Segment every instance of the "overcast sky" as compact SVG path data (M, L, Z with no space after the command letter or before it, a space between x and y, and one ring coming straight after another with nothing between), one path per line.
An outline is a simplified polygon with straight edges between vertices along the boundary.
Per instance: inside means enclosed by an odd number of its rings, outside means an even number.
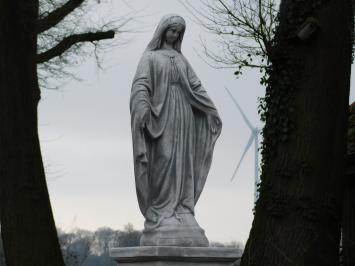
M191 21L189 14L177 0L127 0L129 6L118 0L107 1L106 9L110 9L112 14L118 16L137 10L150 15L139 18L146 31L139 33L129 34L125 36L132 39L126 47L118 47L109 52L106 63L108 67L103 71L97 69L94 61L90 60L75 70L82 81L69 82L58 91L44 90L39 108L40 116L40 138L52 206L57 226L67 231L77 227L93 230L104 225L116 229L123 229L124 224L131 223L138 229L142 229L144 220L139 210L135 190L129 107L129 99L131 84L139 59L150 39L160 18L167 13L178 13L186 19L187 27L182 47L182 51L192 65L218 109L223 122L223 130L215 148L214 158L206 186L196 207L196 219L205 230L208 238L213 241L238 241L245 242L248 236L252 221L254 178L253 166L254 150L250 149L234 181L229 181L251 133L224 89L225 85L230 89L252 123L261 127L257 113L257 98L263 95L264 89L259 84L259 76L257 72L246 72L242 78L236 80L232 70L213 69L204 63L194 50L203 51L198 43L199 36L213 40L200 26ZM199 0L193 3L198 6Z

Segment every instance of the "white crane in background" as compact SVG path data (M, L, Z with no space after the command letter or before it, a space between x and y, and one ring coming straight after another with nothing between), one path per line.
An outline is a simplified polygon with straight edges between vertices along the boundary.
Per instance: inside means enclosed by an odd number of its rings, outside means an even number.
M231 181L234 179L241 164L247 152L254 142L254 172L255 176L254 191L254 203L258 199L258 195L257 188L260 181L259 176L259 154L258 150L259 142L259 135L261 131L261 129L257 127L254 127L248 119L243 111L230 91L225 87L226 90L229 95L234 103L241 114L245 122L251 131L251 134L236 168L235 169L231 179Z

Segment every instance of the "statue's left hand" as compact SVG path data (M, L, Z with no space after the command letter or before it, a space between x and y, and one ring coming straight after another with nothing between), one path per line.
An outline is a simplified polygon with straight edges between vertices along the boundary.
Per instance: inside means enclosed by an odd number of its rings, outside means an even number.
M221 126L221 123L219 118L215 116L209 115L207 115L207 120L210 128L213 134L217 133Z

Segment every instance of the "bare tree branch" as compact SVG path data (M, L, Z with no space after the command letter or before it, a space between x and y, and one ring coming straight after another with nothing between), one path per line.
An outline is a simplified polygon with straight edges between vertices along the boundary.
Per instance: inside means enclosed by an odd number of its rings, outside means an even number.
M53 58L61 55L62 54L72 46L78 43L85 42L93 42L106 39L110 39L114 38L115 34L115 31L111 30L110 31L100 32L91 32L79 34L76 34L66 37L54 47L44 52L37 55L37 62L38 64L46 62Z
M86 0L70 0L67 2L62 6L53 11L43 18L38 20L37 30L39 34L40 33L43 32L55 26L61 21L69 14L83 3Z
M186 0L179 0L182 5L186 8L193 17L194 21L212 33L216 35L215 43L215 47L211 48L210 45L202 44L205 56L212 61L212 65L217 68L234 68L238 70L234 73L241 73L242 68L259 68L261 72L269 65L269 59L272 54L273 40L274 31L277 21L276 22L277 11L275 8L279 0L200 0L201 6L197 6ZM218 48L218 52L213 52Z

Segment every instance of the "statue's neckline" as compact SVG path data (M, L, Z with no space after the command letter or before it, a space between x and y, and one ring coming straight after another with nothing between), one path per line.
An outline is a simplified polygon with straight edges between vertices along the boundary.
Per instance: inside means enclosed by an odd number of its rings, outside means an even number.
M179 54L176 50L172 49L159 49L155 51L163 55L170 57L174 57L179 55Z

